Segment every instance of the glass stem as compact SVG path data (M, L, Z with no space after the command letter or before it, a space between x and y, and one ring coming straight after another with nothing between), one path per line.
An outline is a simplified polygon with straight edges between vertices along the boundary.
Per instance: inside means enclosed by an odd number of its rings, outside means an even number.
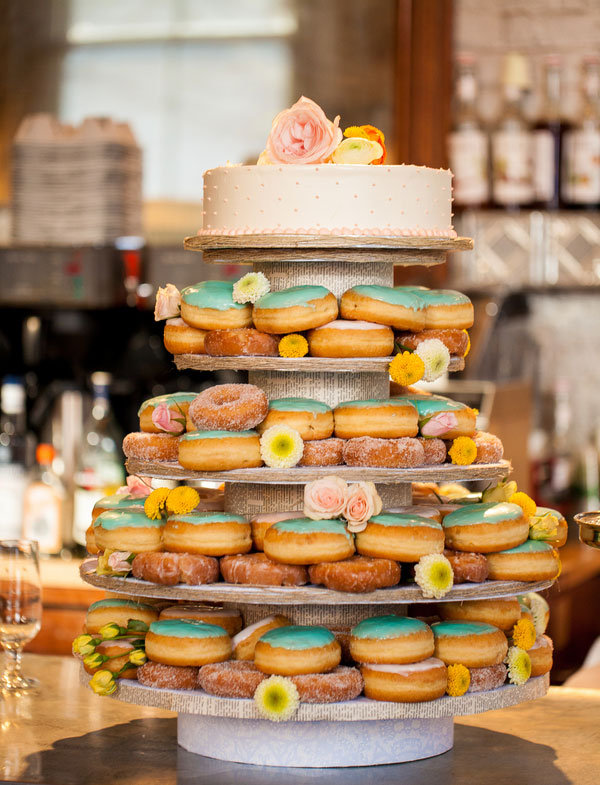
M21 673L22 646L13 644L11 645L5 646L5 671L3 677L3 679L10 682L19 678Z

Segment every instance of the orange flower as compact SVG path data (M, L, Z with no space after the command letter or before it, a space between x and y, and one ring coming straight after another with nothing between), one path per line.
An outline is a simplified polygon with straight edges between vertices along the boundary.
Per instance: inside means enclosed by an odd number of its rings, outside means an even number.
M369 140L378 142L384 150L382 157L372 162L373 165L384 164L386 159L385 137L382 131L371 125L363 125L361 126L351 126L345 129L344 134L345 137L360 137L369 139Z

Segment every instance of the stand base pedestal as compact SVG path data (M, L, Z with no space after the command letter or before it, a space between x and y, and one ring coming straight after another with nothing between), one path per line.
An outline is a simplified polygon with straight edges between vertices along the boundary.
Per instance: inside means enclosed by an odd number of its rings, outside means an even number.
M265 720L252 720L184 714L178 714L178 742L184 749L207 757L234 762L268 766L303 768L325 768L365 766L406 762L432 757L448 751L453 745L453 717L429 719L401 719L372 721L329 722L325 721L276 723Z

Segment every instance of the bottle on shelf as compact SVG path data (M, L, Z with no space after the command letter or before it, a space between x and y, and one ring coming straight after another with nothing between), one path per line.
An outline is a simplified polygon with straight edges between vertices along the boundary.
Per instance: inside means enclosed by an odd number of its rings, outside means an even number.
M85 532L90 524L93 505L102 497L113 493L124 484L125 478L120 447L122 438L115 423L110 404L109 393L111 375L104 372L95 372L91 378L93 390L93 399L91 412L85 424L76 462L73 525L72 533L74 542L80 545L85 545Z
M36 463L24 495L23 518L23 538L37 540L40 554L55 555L62 551L65 522L65 489L62 482L52 466L57 452L52 445L41 443L36 449Z
M534 197L532 136L529 122L526 118L524 107L531 85L529 65L525 57L517 53L510 53L505 58L502 81L503 87L503 106L501 114L491 138L492 154L492 194L495 205L509 209L517 209L531 205Z
M561 100L561 75L562 61L558 55L549 55L544 59L543 94L541 110L533 132L534 168L535 203L540 209L553 210L561 207L561 183L563 144L563 138L567 125L562 117Z
M477 63L473 56L467 53L458 55L456 63L456 77L453 104L453 127L448 139L449 164L454 176L453 183L453 192L454 202L457 207L481 208L489 202L489 152L488 137L478 113L478 94Z
M581 85L582 103L579 117L573 128L565 134L563 160L562 195L564 203L568 206L586 208L598 208L600 204L600 58L591 56L585 58L583 64L583 76Z
M25 403L25 388L19 377L7 376L3 380L0 391L0 539L19 539L22 535L23 511L23 502L27 478L27 441Z

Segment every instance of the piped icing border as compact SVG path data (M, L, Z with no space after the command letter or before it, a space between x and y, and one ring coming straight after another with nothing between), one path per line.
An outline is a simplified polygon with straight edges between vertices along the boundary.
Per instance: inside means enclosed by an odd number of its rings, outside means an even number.
M456 239L458 235L454 229L444 229L434 228L430 229L414 228L373 227L369 228L349 227L336 227L330 228L319 226L310 226L305 228L277 227L270 229L249 226L238 229L229 229L224 227L198 230L198 236L212 236L281 235L303 235L385 237L415 237L449 239Z

